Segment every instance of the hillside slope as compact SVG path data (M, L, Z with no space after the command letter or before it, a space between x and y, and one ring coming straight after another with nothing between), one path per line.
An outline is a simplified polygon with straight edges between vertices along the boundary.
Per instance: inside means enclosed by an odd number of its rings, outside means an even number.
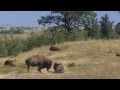
M49 51L49 47L51 46L45 46L37 48L35 48L27 52L22 52L15 57L11 57L11 59L16 59L17 61L18 67L12 68L14 67L4 67L3 65L5 60L9 58L9 57L4 58L0 58L0 78L10 78L31 79L35 78L40 79L47 79L47 78L51 79L55 79L55 78L59 79L63 79L82 78L120 78L120 57L116 56L116 52L120 52L120 40L93 40L89 41L84 41L68 42L61 44L58 45L62 50L58 52L53 52ZM45 70L47 69L42 69L42 73L40 73L37 71L37 67L32 67L29 74L27 71L25 63L25 59L33 55L43 55L49 58L55 62L62 62L65 68L65 73L60 74L56 74L52 73L53 71L52 67L51 69L51 73L49 73Z

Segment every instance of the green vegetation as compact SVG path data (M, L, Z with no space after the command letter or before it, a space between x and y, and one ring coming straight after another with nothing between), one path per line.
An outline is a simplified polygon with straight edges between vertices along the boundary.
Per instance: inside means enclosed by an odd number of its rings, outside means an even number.
M1 30L0 34L1 33L2 34L11 34L9 33L14 34L23 34L24 32L24 30L19 29L15 30L13 29L11 30Z
M49 45L53 42L62 43L66 41L71 41L83 39L85 40L85 31L80 29L77 29L73 31L69 32L67 32L67 30L63 28L57 28L57 31L56 29L55 31L53 27L53 31L47 30L42 34L40 35L33 34L28 38L24 40L18 39L20 38L16 39L18 38L13 38L12 33L11 36L12 37L8 38L6 36L2 37L5 39L4 40L0 40L0 52L1 50L0 55L1 57L4 56L16 55L21 52L24 51L26 51L36 47L39 47L45 45Z
M75 67L75 63L70 63L69 62L68 67Z
M53 42L61 43L69 41L76 41L94 39L114 39L119 38L120 34L120 29L119 31L120 25L118 22L113 28L113 21L110 21L108 15L101 17L100 24L96 18L96 13L92 11L51 11L52 14L44 17L42 15L41 19L38 19L38 23L41 24L45 25L48 24L55 24L56 26L49 27L48 29L43 31L39 34L37 33L36 35L33 31L31 34L28 38L24 39L17 38L13 38L13 34L20 34L24 33L23 28L24 27L17 28L15 31L14 29L8 30L1 30L1 34L5 34L5 36L3 36L4 40L1 39L0 42L0 57L15 55L16 55L21 52L27 51L31 49L36 47L40 47L44 45L49 45ZM6 37L7 32L8 34L12 34L10 38Z

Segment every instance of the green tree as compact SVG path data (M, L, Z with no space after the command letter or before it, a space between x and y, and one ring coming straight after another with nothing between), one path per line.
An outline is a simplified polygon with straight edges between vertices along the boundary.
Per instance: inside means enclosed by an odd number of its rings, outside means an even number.
M83 20L84 21L89 18L96 16L96 13L92 11L51 11L51 15L46 16L42 16L41 19L38 19L38 24L44 24L42 25L50 24L54 24L60 27L64 27L68 32L72 30L71 29L77 28L81 26L83 24Z
M102 38L113 38L114 37L114 33L115 33L113 28L113 24L114 22L109 20L109 18L107 14L104 16L100 18L103 20L100 21L101 25L101 28Z
M117 23L115 27L116 34L119 35L120 35L120 23Z
M95 18L97 17L92 17L88 19L84 22L84 28L87 32L87 36L91 38L99 38L100 36L100 30L97 19Z

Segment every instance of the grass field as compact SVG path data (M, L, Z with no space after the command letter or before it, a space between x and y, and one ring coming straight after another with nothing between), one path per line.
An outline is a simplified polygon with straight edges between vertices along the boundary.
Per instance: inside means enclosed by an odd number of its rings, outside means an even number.
M0 58L0 78L14 79L56 79L110 79L108 78L112 79L119 78L120 80L120 57L116 55L117 51L119 54L120 50L120 40L91 40L89 41L84 41L68 42L61 44L58 45L62 50L58 52L50 52L49 49L50 46L45 46L37 48L35 48L27 52L22 52L15 57L11 57L11 58L12 59L16 59L17 61L17 67L9 67L3 66L5 60L10 58L10 57L2 58ZM65 68L65 73L60 74L56 74L52 73L53 71L52 67L49 74L46 70L47 69L42 69L42 73L40 73L37 71L37 67L33 67L31 68L29 74L27 71L25 63L25 59L31 56L34 55L43 55L49 58L55 62L62 62Z

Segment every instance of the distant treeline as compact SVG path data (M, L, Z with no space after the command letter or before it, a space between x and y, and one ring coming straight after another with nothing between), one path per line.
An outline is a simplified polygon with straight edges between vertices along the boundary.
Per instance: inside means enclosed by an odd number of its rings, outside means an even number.
M24 30L21 30L17 29L19 30L1 30L0 34L12 34L10 33L15 34L23 34L24 32Z
M0 33L3 34L11 34L9 33L16 34L20 34L24 33L24 30L35 30L33 29L37 30L39 28L35 27L26 27L23 26L19 27L11 27L8 29L5 28L7 27L0 27Z
M25 30L29 30L38 29L38 27L31 27L23 26L19 26L15 27L14 25L14 27L12 26L8 28L6 25L6 27L2 26L0 26L0 29L7 29L18 30L16 29Z

